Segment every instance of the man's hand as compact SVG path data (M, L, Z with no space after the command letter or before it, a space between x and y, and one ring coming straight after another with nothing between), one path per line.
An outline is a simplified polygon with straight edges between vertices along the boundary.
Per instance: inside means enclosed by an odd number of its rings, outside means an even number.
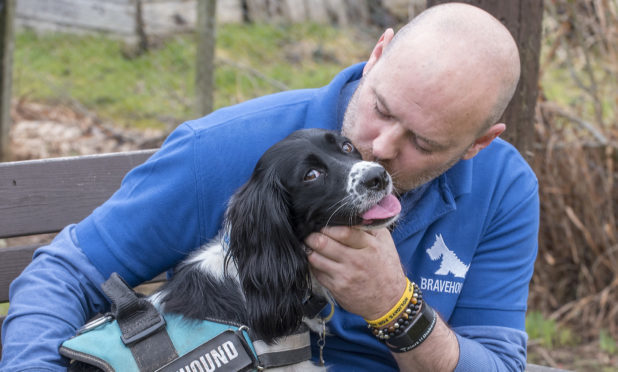
M314 275L321 284L328 288L337 301L342 307L351 312L371 320L379 318L388 312L398 301L404 292L406 284L405 276L393 241L390 232L385 228L377 230L366 231L348 227L326 227L320 232L309 235L304 243L313 250L308 257Z
M309 235L305 241L306 245L313 250L308 257L313 273L318 281L329 289L339 304L347 310L369 320L378 319L387 313L397 302L403 294L406 284L405 276L392 237L387 229L367 231L346 227L327 227L320 232ZM406 353L392 353L401 371L453 371L459 358L459 346L455 335L442 320L438 319L435 329L419 347Z

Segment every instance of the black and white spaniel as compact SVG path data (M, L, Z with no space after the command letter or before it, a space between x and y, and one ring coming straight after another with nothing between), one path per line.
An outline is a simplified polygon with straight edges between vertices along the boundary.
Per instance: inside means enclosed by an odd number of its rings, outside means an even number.
M324 227L336 225L359 226L368 229L391 225L398 216L401 206L393 194L391 176L377 163L362 161L361 156L348 139L334 132L321 130L302 130L293 133L267 150L258 163L249 181L233 195L226 213L224 229L215 240L199 249L176 267L173 278L150 298L166 312L177 313L191 319L218 319L247 325L255 337L269 343L295 332L302 325L306 300L311 297L328 297L326 290L312 279L303 242L307 235Z

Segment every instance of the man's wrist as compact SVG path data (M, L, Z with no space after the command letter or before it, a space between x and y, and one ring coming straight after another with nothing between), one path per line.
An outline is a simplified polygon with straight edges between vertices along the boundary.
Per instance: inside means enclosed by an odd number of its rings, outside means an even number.
M372 312L362 316L366 321L371 320L375 320L384 317L398 305L402 298L405 295L408 288L408 278L403 275L402 276L401 280L391 283L393 287L385 288L381 291L380 296L373 305L374 305Z
M388 346L390 350L396 353L402 353L414 349L427 339L435 327L437 320L437 314L428 304L423 301L422 294L420 290L416 284L407 280L407 287L399 302L387 313L383 316L374 320L367 320L368 327L377 338L382 341Z
M392 337L385 341L386 346L393 352L400 353L409 351L417 347L428 338L435 327L437 320L437 313L425 302L423 302L417 318L399 334Z
M407 306L413 299L415 291L415 285L406 277L406 286L404 291L397 302L386 312L381 316L372 320L364 319L370 326L378 328L391 324L395 320L399 318L405 311Z

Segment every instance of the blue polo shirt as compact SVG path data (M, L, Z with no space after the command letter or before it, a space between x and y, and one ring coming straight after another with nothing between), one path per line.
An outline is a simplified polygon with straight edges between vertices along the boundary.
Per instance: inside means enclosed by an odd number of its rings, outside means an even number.
M203 118L182 124L168 138L160 150L144 164L129 172L118 191L84 220L63 230L50 245L39 249L32 263L11 286L11 307L2 332L3 354L0 370L14 371L34 369L60 370L63 362L57 351L59 345L90 317L108 306L98 286L113 272L117 272L133 286L170 268L189 253L215 236L220 227L228 199L249 177L261 154L269 147L295 130L306 128L340 129L345 109L362 73L363 63L341 71L326 87L278 93L219 110ZM425 299L457 333L460 349L459 370L524 370L526 354L524 323L529 284L536 255L539 212L537 180L528 165L513 147L499 138L473 158L461 161L435 180L402 196L402 216L392 234L407 275L422 288ZM385 347L372 336L361 318L338 307L331 322L324 352L326 361L334 371L396 370L395 361Z

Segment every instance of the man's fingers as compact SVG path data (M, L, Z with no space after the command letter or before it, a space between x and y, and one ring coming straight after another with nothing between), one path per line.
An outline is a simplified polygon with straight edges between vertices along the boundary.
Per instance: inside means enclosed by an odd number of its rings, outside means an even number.
M326 227L321 230L321 233L349 248L361 249L367 246L367 239L372 236L366 231L351 227L339 226L335 226L333 227Z
M341 244L321 232L311 233L305 240L305 244L312 250L311 256L316 253L324 257L334 261L338 261L339 253L341 248Z

